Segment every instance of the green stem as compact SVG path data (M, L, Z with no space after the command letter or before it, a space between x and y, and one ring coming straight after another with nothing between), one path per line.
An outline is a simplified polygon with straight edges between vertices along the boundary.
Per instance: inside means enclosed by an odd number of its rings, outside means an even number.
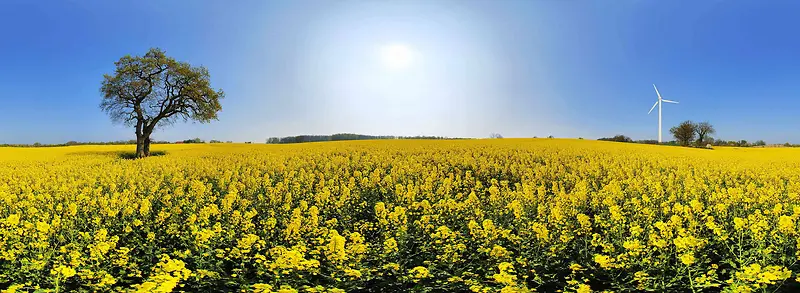
M693 280L690 268L687 268L687 273L689 277L690 285L690 287L693 293L697 292L693 284Z

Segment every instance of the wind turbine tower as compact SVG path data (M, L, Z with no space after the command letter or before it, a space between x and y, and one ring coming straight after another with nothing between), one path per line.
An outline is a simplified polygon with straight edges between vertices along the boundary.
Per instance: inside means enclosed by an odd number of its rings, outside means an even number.
M678 103L679 102L670 100L664 99L663 100L655 84L653 84L653 85L658 97L658 99L654 105L653 105L648 113L648 115L656 108L654 107L658 106L658 142L662 144L662 102L678 104Z

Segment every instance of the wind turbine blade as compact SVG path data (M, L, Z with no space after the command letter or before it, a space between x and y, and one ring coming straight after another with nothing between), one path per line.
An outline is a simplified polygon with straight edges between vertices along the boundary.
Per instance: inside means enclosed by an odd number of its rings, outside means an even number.
M657 93L659 99L662 99L660 94L658 90L657 89L656 85L654 84L653 83L654 88Z
M656 101L654 105L653 105L648 113L649 115L653 110L658 104L658 101Z
M677 101L673 101L664 99L662 99L663 102L672 103L678 104L678 103Z

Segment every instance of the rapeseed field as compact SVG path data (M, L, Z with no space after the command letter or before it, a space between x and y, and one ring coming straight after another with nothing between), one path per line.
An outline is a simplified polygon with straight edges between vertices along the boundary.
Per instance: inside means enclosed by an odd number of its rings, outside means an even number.
M713 150L562 139L498 139L446 141L367 141L287 145L216 144L152 146L166 155L137 160L123 159L132 146L85 146L42 148L0 148L0 288L8 292L168 292L172 291L321 292L790 292L798 290L800 247L797 225L800 214L800 149L721 148Z

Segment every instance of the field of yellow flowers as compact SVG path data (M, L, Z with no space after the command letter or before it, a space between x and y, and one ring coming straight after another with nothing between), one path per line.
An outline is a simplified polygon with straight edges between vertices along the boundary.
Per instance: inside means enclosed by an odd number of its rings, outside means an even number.
M576 140L542 139L501 139L450 141L369 141L274 145L226 144L153 146L167 155L134 160L120 158L131 146L81 146L50 148L0 148L0 288L8 292L125 291L148 292L190 291L299 292L644 292L790 292L798 290L800 243L797 226L800 215L800 149L698 149Z

